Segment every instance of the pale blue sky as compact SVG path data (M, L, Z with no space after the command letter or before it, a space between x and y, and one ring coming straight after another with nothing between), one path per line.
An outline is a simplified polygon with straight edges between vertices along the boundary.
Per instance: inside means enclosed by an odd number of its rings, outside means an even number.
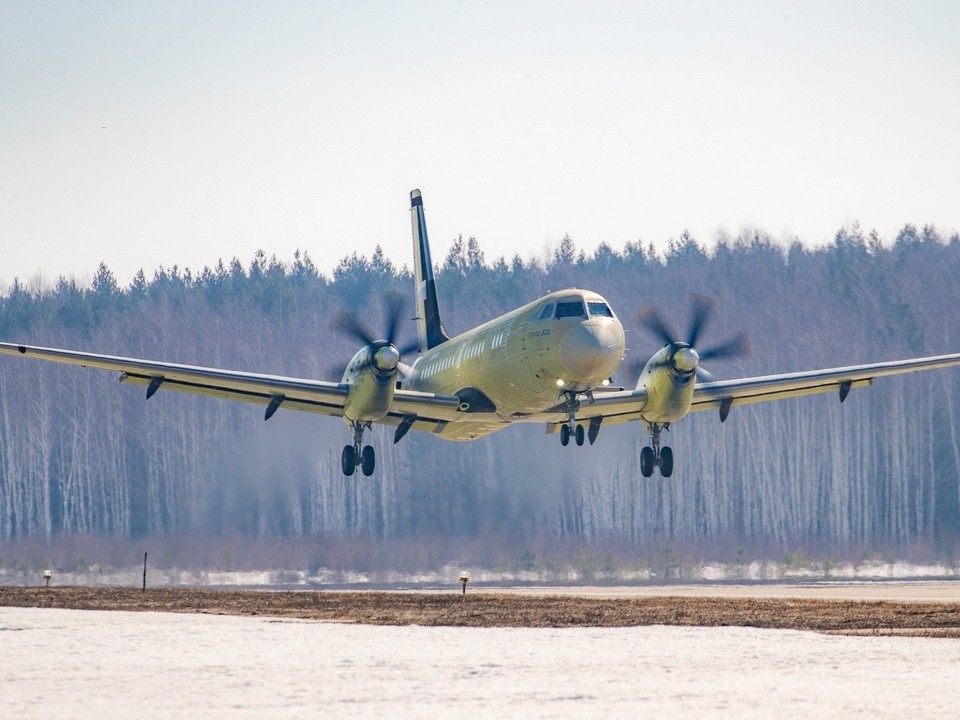
M398 265L411 262L408 190L422 188L435 259L441 261L456 234L475 235L488 256L539 256L568 232L587 251L604 241L617 248L638 238L662 247L686 228L704 242L747 226L821 245L854 219L890 239L904 223L932 223L948 234L960 228L960 10L958 2L404 2L243 3L239 2L7 2L0 14L0 281L72 274L87 280L103 259L126 284L137 269L177 264L197 269L237 255L246 265L258 247L289 261L296 247L306 249L325 273L350 251L370 255L378 242Z

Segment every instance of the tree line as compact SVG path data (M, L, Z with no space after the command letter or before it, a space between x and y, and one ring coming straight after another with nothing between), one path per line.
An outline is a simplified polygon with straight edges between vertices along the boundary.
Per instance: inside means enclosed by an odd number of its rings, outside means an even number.
M960 539L960 379L953 369L879 381L874 388L854 391L842 406L832 395L735 408L723 426L714 413L696 413L664 437L677 454L677 468L671 480L640 478L637 459L647 437L640 424L606 428L594 447L564 448L540 427L515 427L475 443L449 443L413 432L393 447L391 428L372 433L380 457L374 478L342 477L339 450L349 437L341 420L282 410L267 424L256 406L162 391L146 402L141 388L119 384L110 373L0 357L0 537L179 534L397 538L505 537L663 544L720 552L738 546L780 549L803 545L852 549L956 548ZM543 259L486 258L476 238L457 238L436 270L447 331L458 333L552 290L584 286L605 295L628 330L628 359L616 383L633 386L628 367L655 352L659 345L632 321L641 306L656 303L681 333L685 329L692 291L716 297L717 309L702 342L746 331L754 351L749 357L708 367L718 378L774 373L960 351L960 238L908 225L888 242L854 224L819 249L780 243L757 231L719 239L708 248L685 232L661 253L639 241L583 253L568 236ZM413 299L411 271L395 267L378 247L370 257L351 253L326 277L302 251L286 262L259 251L248 264L236 259L197 271L175 267L139 273L124 287L102 263L88 287L62 277L50 288L28 287L16 279L0 299L0 338L10 341L335 381L357 347L329 326L340 310L351 306L372 328L383 327L382 293L397 290Z

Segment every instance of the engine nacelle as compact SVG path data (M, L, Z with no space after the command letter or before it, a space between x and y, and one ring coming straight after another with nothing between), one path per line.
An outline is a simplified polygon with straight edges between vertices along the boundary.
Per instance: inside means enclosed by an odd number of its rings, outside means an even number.
M355 421L364 422L380 420L388 413L394 396L400 359L400 353L393 344L383 341L378 341L361 348L352 359L344 372L341 382L349 386L347 397L344 404L344 418L349 424Z
M699 364L699 357L695 349L684 343L671 343L652 356L645 366L635 387L646 391L647 399L642 415L647 422L662 424L675 422L687 415L690 409L695 385L696 369Z

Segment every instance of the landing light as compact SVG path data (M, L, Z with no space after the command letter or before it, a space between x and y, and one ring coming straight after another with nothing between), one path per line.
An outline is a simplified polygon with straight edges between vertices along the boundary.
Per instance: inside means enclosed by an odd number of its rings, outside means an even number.
M601 385L605 387L610 385L612 381L608 378L606 378L601 381Z
M565 381L561 378L557 378L556 383L557 387L562 387L565 385Z

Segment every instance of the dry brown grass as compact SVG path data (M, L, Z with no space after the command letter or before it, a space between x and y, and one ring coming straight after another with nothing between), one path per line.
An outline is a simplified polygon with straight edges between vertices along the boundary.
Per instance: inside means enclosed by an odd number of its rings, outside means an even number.
M222 614L278 617L365 624L490 627L621 627L659 624L689 626L738 626L808 630L840 634L960 637L960 603L709 597L643 597L604 599L569 596L533 596L488 592L467 594L418 592L270 591L170 588L150 589L67 587L0 587L0 606Z

